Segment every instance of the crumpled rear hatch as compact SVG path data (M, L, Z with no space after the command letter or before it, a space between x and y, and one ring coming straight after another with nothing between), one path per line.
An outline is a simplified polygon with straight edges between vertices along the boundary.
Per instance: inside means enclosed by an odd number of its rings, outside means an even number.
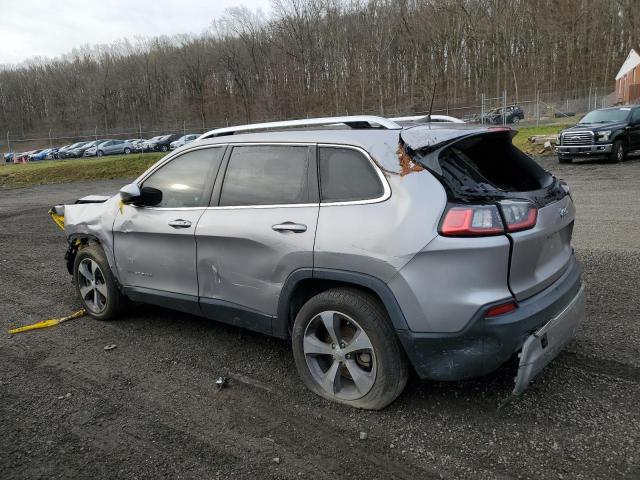
M523 300L542 290L559 278L569 265L572 255L571 240L575 214L575 209L566 185L539 166L536 162L512 145L511 141L514 131L501 128L437 134L439 142L430 141L423 145L416 143L417 132L406 135L410 130L403 131L400 139L405 140L405 147L416 161L425 167L440 180L447 192L448 200L451 204L498 205L504 224L519 219L507 219L508 203L528 203L536 210L537 218L534 225L523 230L504 233L511 241L508 285L516 300ZM423 138L431 138L422 132Z

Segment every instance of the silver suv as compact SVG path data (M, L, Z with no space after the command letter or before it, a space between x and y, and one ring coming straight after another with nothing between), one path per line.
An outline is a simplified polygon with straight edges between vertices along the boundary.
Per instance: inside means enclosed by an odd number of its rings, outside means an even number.
M52 213L64 216L64 229L70 243L66 258L82 302L91 316L102 321L114 318L130 300L159 305L291 340L295 363L306 386L323 397L360 408L379 409L389 404L402 392L411 369L424 379L457 380L488 374L519 353L519 367L514 394L520 394L537 373L568 343L585 311L580 267L570 246L575 211L568 187L511 144L514 132L507 128L470 128L464 125L421 125L404 128L386 118L365 116L302 120L213 130L165 157L114 197L87 197L72 205L55 206Z

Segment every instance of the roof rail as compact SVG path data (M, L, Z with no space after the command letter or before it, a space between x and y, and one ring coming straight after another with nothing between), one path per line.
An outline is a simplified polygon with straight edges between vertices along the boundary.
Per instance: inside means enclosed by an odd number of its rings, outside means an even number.
M343 124L355 129L372 128L376 126L386 129L401 129L402 127L396 123L384 117L363 115L361 116L352 116L328 117L283 121L251 124L215 129L201 135L197 140L199 140L221 136L232 135L236 133L249 132L255 130L273 130L290 128L294 127L323 126Z

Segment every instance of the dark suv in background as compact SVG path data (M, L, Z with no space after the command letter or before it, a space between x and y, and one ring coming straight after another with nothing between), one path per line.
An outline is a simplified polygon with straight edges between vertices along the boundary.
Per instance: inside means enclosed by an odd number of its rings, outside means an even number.
M604 159L612 163L617 163L623 161L629 151L640 149L640 105L628 105L595 110L584 116L578 124L561 132L558 137L556 151L560 163L571 163L574 158L583 158Z
M183 136L179 134L172 134L170 135L166 135L159 138L149 143L150 149L154 151L159 151L166 152L170 150L171 143L181 138Z

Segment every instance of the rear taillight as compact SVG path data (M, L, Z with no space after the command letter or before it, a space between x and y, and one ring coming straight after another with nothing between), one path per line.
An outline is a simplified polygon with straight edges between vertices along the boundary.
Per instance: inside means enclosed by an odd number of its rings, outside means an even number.
M478 205L474 206L449 206L440 225L440 233L445 236L481 236L501 234L504 233L504 227L496 206L492 205Z
M529 229L535 226L537 219L537 208L529 202L513 201L500 201L500 206L506 225L507 232L515 232Z
M515 301L510 301L505 303L493 306L487 309L484 316L487 317L493 317L505 314L510 312L514 310L518 307Z
M534 227L537 221L537 208L529 202L505 200L499 203L500 212L497 205L472 205L468 206L452 205L447 207L440 226L440 234L444 236L486 236L521 231Z

